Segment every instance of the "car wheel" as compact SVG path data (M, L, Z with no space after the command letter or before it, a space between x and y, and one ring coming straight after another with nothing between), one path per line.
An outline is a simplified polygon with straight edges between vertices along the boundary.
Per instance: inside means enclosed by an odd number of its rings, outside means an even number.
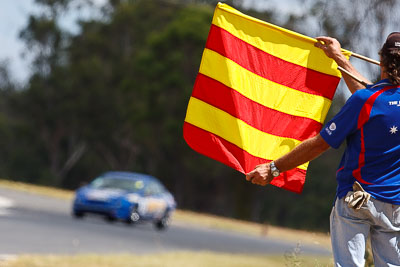
M130 216L126 221L127 224L133 224L139 221L140 220L140 216L139 213L138 213L136 208L132 210Z
M116 218L115 217L111 215L107 215L105 218L106 221L110 223L114 223L116 220Z
M79 211L73 211L72 215L73 215L74 218L81 219L83 218L85 214L83 213L85 212Z
M165 215L164 217L159 220L156 220L154 223L155 228L158 230L163 231L161 230L166 230L170 224L170 220L169 215Z

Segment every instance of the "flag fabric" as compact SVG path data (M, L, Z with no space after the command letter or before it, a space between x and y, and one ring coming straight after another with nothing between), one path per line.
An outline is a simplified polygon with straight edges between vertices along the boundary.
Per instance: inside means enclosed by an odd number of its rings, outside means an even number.
M243 173L251 171L256 165L274 160L290 151L302 141L316 135L320 131L341 77L335 62L326 56L321 49L314 47L316 40L245 15L225 4L219 3L216 8L200 67L189 102L183 128L184 138L189 146L197 152L223 163ZM274 179L271 184L300 194L304 184L308 162L290 171L283 173ZM344 51L349 57L350 52Z

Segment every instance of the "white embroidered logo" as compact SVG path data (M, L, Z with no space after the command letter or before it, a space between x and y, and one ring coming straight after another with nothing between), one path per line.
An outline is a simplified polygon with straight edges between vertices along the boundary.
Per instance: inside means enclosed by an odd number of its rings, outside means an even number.
M392 134L396 134L398 130L397 127L398 126L392 126L390 129L390 133Z
M400 106L400 101L396 101L398 100L394 101L390 101L387 103L391 106Z
M333 122L332 122L329 127L329 128L331 131L335 131L336 129L336 124Z

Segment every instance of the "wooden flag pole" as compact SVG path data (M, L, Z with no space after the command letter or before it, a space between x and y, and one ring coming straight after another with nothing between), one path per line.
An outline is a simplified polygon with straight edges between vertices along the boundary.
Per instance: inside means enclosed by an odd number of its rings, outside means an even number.
M354 75L343 68L339 66L338 65L338 70L339 70L344 73L348 75L352 78L360 83L365 86L367 86L367 83L364 81L360 79Z
M376 60L374 60L370 58L360 55L356 53L353 53L352 51L352 56L354 56L355 57L366 61L377 65L380 65L380 62Z
M338 65L338 70L346 74L358 82L365 86L367 86L367 83L354 75L343 68L339 66ZM376 60L374 60L370 58L366 57L356 53L351 52L352 54L351 56L364 60L370 63L377 64L375 65L380 65L380 62Z

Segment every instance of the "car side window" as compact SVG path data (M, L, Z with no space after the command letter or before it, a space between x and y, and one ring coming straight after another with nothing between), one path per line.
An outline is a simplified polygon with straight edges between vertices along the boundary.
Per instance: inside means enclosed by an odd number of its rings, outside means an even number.
M148 196L158 195L164 192L164 191L163 187L159 184L155 182L150 182L146 188L145 190L145 194Z

